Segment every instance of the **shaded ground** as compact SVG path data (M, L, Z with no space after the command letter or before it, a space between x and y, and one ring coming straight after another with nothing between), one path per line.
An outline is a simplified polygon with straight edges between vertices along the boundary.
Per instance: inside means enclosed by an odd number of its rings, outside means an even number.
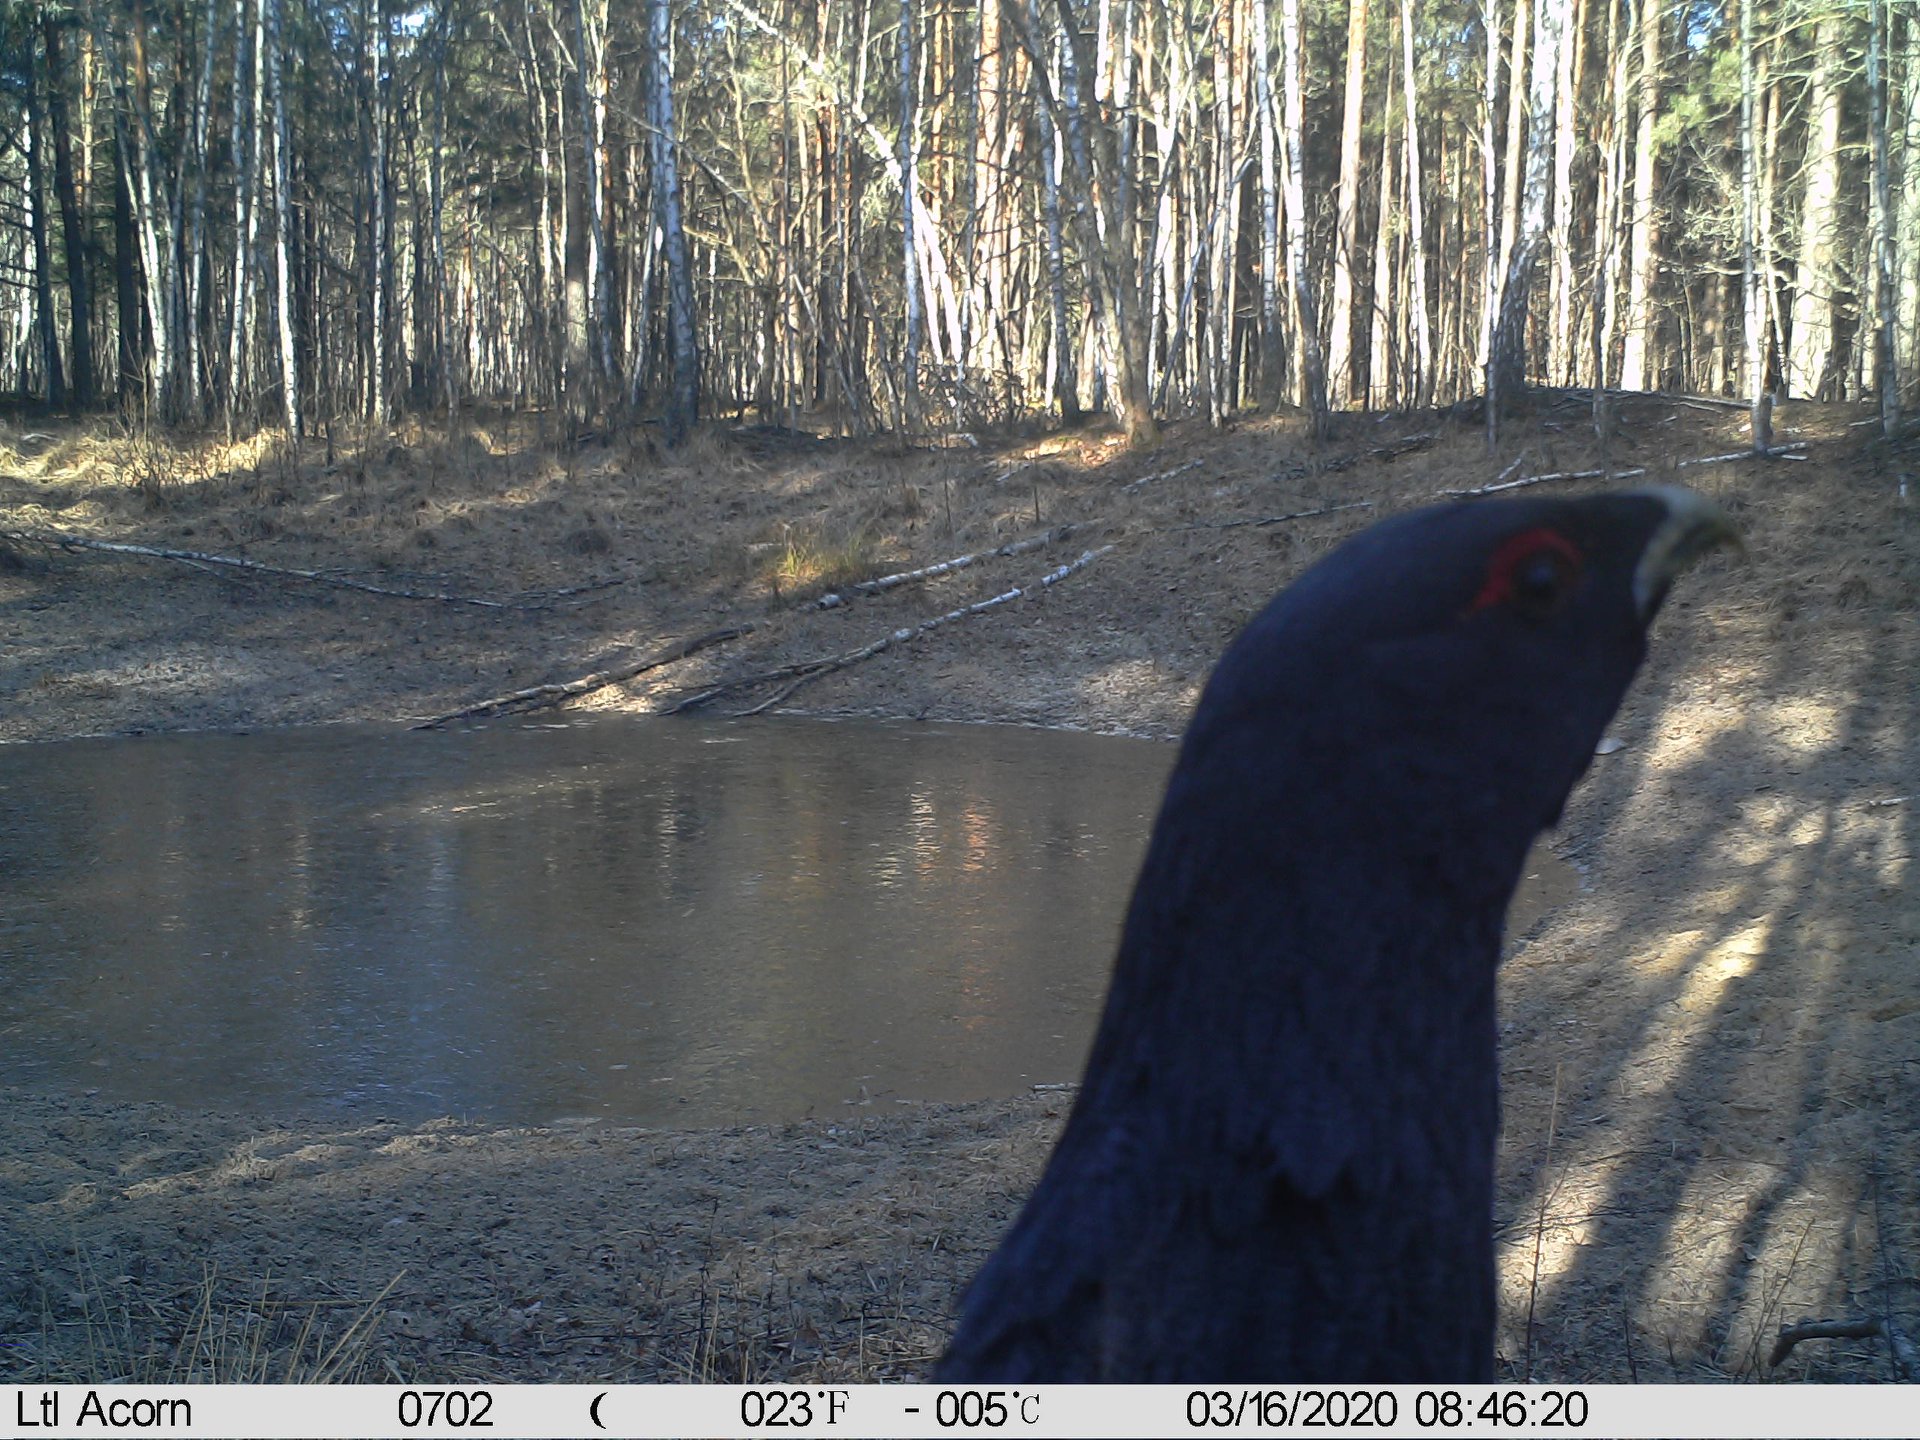
M1291 420L1180 429L1153 455L1129 456L1097 434L927 451L763 433L701 437L681 456L625 436L556 456L526 421L477 420L454 436L398 435L341 458L0 429L0 530L49 530L345 572L382 586L524 599L540 608L490 610L0 541L0 738L428 716L529 685L567 680L727 624L755 631L583 702L653 710L698 687L856 648L1114 545L1058 586L920 636L798 690L790 708L1075 725L1172 736L1219 648L1270 593L1339 536L1440 489L1600 464L1580 406L1519 423L1491 462L1476 430L1418 417L1350 418L1319 456ZM1504 1362L1511 1374L1560 1379L1893 1378L1883 1341L1809 1342L1772 1373L1765 1352L1783 1319L1878 1316L1920 1331L1920 910L1912 880L1920 765L1914 693L1920 618L1913 451L1869 447L1859 411L1786 407L1782 430L1811 442L1809 462L1672 468L1677 459L1738 448L1738 414L1650 399L1628 407L1610 460L1715 493L1747 529L1750 561L1713 560L1681 584L1660 623L1655 652L1556 839L1589 885L1521 944L1505 972L1506 1117L1500 1198ZM8 1091L0 1117L0 1252L28 1262L0 1268L0 1379L357 1374L376 1379L886 1378L916 1374L939 1348L957 1292L1030 1185L1067 1101L1057 1094L740 1132L512 1130L459 1120L414 1126L217 1115ZM1069 523L1063 542L822 611L805 603L852 578L929 564ZM1373 506L1267 526L1244 522L1362 500ZM737 709L775 693L766 685L725 697Z

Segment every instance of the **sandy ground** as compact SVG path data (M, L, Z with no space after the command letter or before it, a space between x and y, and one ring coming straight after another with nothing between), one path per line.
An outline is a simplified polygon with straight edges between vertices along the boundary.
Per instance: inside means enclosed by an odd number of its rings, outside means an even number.
M0 539L0 739L431 717L503 693L617 667L726 625L753 631L574 703L648 711L713 685L857 648L1111 546L1058 585L934 630L801 687L787 709L1027 722L1176 735L1209 664L1240 624L1303 564L1357 526L1445 488L1601 464L1583 408L1568 403L1515 424L1491 461L1476 429L1429 417L1348 417L1317 454L1294 419L1177 428L1154 454L1129 455L1098 433L925 449L757 432L703 435L671 457L638 432L560 450L529 420L495 416L292 456L263 444L171 443L16 419L0 424L0 527L227 555L394 588L514 602L506 609L380 595L288 577ZM1750 560L1713 559L1682 583L1659 624L1655 652L1556 839L1586 888L1517 942L1505 974L1506 1119L1499 1200L1503 1369L1539 1379L1895 1378L1886 1340L1808 1341L1775 1370L1767 1355L1783 1321L1875 1318L1920 1337L1920 907L1913 882L1920 772L1914 691L1920 614L1919 449L1871 445L1861 411L1787 406L1779 420L1810 460L1675 468L1676 460L1738 448L1741 416L1709 406L1646 399L1626 407L1609 461L1716 494L1748 531ZM880 1379L918 1375L941 1346L955 1298L1034 1178L1068 1101L1058 1093L724 1133L368 1123L205 1113L8 1090L0 1127L0 1379ZM1057 543L824 609L811 602L855 578L918 567L1069 525ZM719 697L734 710L774 697L786 677ZM1370 507L1266 525L1259 519L1363 501Z

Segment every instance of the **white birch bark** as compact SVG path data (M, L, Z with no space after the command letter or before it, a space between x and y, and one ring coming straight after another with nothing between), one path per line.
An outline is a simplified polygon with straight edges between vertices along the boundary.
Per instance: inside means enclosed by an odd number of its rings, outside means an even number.
M1572 0L1536 0L1528 141L1520 215L1503 286L1501 309L1490 358L1491 400L1500 405L1524 389L1526 382L1526 331L1532 278L1538 253L1544 241L1554 137L1555 105L1560 50L1565 34Z
M1349 0L1345 83L1331 286L1328 356L1329 402L1341 406L1353 398L1354 280L1358 240L1358 214L1361 184L1360 170L1368 0Z
M1758 211L1755 106L1755 40L1753 32L1753 0L1739 0L1741 103L1740 107L1741 203L1745 365L1745 386L1750 408L1751 439L1755 453L1764 453L1771 444L1771 400L1765 389L1765 354L1760 276L1756 263L1756 224Z
M1298 0L1281 0L1283 104L1283 130L1288 160L1284 181L1290 270L1298 318L1298 344L1303 363L1306 400L1316 437L1324 440L1330 423L1325 371L1308 260L1304 189L1302 180L1304 119L1301 85L1301 42Z
M1414 61L1412 0L1402 0L1401 16L1409 250L1408 261L1416 373L1414 379L1414 406L1423 409L1430 405L1434 386L1433 358L1426 279L1425 234L1421 164L1418 135L1418 101Z
M671 381L666 417L667 440L676 445L690 432L698 417L699 354L690 262L684 228L672 78L671 26L667 0L648 0L653 73L654 183L667 270Z
M285 97L286 57L282 40L282 0L260 0L264 24L271 112L277 319L283 416L289 440L297 444L302 431L301 401L293 308L293 279L291 269L292 218L290 197L291 175Z
M1810 399L1829 396L1834 378L1830 368L1834 359L1836 294L1835 231L1838 210L1841 121L1844 80L1839 74L1844 21L1831 10L1820 17L1815 33L1805 168L1786 378L1788 393Z
M1900 381L1896 340L1897 302L1895 243L1889 173L1886 73L1888 0L1870 0L1868 70L1873 269L1871 316L1873 335L1873 377L1884 435L1890 440L1898 430L1900 418Z

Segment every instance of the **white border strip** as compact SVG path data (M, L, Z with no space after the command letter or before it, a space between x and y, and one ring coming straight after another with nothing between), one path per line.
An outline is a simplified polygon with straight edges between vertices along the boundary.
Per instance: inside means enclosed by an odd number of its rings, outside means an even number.
M345 1386L0 1386L0 1433L36 1440L137 1433L242 1440L380 1440L386 1437L606 1437L610 1440L807 1435L849 1437L1019 1436L1034 1440L1225 1435L1284 1437L1462 1435L1649 1440L1723 1437L1727 1440L1792 1440L1797 1437L1913 1437L1920 1434L1920 1386L1749 1385L1433 1386L1068 1386L951 1387L907 1385L719 1386L474 1385L457 1387Z

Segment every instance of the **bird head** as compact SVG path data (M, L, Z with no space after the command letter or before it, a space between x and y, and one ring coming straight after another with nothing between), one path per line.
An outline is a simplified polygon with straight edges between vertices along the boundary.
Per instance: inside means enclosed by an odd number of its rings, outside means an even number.
M1372 526L1326 555L1256 617L1222 659L1195 714L1179 769L1245 796L1263 794L1268 803L1313 806L1316 844L1346 835L1371 851L1424 857L1459 884L1508 886L1534 836L1555 821L1645 655L1647 630L1678 573L1714 546L1739 543L1732 523L1714 502L1684 488L1655 487L1587 496L1464 502L1418 510Z

